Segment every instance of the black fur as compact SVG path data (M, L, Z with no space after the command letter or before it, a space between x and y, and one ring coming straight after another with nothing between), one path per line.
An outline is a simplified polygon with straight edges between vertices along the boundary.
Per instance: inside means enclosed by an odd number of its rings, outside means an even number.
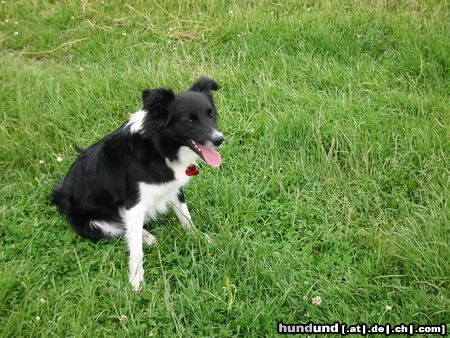
M184 193L182 189L180 189L178 193L178 198L180 202L185 202L185 198Z
M102 231L89 225L91 220L101 220L122 224L119 208L124 207L128 209L134 206L139 200L138 183L164 183L175 179L174 173L166 163L166 159L176 160L181 146L189 146L188 138L202 144L211 142L209 131L217 128L217 114L210 91L218 89L217 82L208 78L199 78L188 91L175 95L172 90L167 88L153 89L146 89L142 92L143 110L146 112L141 133L131 133L129 124L125 124L96 143L84 149L77 147L80 154L72 165L62 183L56 186L53 193L53 200L61 214L65 215L73 228L82 236L90 239L97 240L105 237ZM179 199L184 202L184 196L180 188Z

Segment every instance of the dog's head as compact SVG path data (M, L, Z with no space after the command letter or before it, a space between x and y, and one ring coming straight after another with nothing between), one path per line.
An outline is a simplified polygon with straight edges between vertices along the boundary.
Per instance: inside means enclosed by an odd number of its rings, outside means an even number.
M142 92L144 108L147 112L147 118L144 125L144 133L151 138L158 150L165 156L172 159L181 146L187 146L207 163L212 166L217 166L221 164L220 154L214 149L224 141L223 135L219 130L217 124L217 113L211 92L219 88L218 84L212 79L205 77L201 77L186 91L175 95L170 88L147 89Z

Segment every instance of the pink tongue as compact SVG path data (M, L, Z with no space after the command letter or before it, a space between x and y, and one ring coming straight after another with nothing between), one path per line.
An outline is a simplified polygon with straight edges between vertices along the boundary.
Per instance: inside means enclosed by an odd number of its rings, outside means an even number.
M215 150L214 148L210 147L206 147L202 145L198 144L197 145L201 151L203 156L206 163L213 167L217 167L221 165L221 157L220 153Z

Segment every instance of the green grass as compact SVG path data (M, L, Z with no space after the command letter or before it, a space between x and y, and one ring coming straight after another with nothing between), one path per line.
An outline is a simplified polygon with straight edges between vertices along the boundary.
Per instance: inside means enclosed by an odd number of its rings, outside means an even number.
M164 1L131 1L127 4L110 1L5 1L0 3L0 282L0 337L23 336L276 336L276 322L414 323L421 324L450 323L449 179L449 10L444 1L181 1L168 4ZM215 95L227 144L222 148L223 166L217 170L203 166L201 174L185 190L196 227L216 238L212 245L181 230L173 214L147 225L160 241L158 247L145 250L146 285L142 293L133 293L127 281L127 253L124 241L114 240L94 244L77 237L48 201L53 184L61 179L76 156L71 144L89 145L122 124L140 105L140 90L148 87L169 86L181 92L203 73L217 80L223 88ZM322 297L321 305L311 304L314 296Z

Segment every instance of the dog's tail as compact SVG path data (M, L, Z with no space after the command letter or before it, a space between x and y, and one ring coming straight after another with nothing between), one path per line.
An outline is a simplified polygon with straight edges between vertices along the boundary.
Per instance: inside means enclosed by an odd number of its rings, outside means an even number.
M56 185L52 193L51 198L52 203L56 206L59 212L64 215L69 215L71 211L71 207L67 196L62 190L62 184L57 184L59 185Z
M74 144L73 147L75 150L76 151L81 154L83 154L86 150L86 148L83 148L76 144Z

